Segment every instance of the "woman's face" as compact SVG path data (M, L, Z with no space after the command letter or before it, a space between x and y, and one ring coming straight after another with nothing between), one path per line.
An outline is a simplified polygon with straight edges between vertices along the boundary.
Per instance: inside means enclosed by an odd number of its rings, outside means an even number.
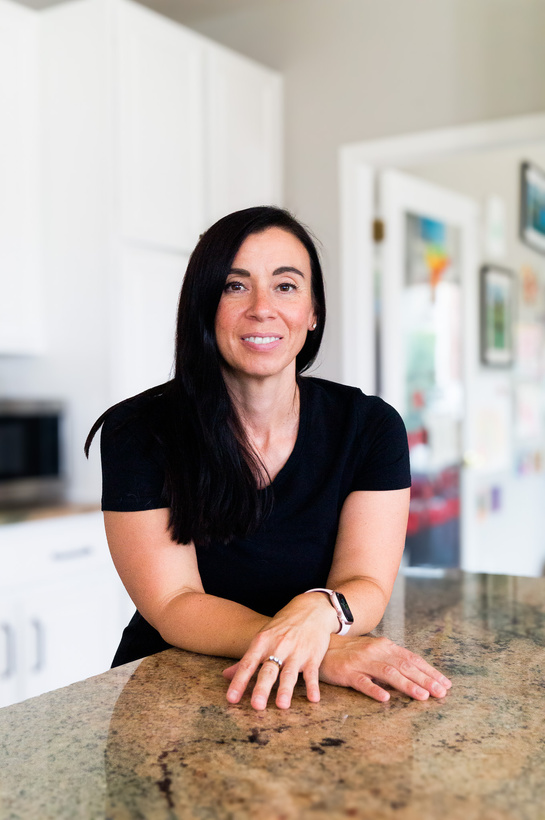
M307 332L313 328L315 317L312 297L310 260L304 245L290 232L274 227L263 232L251 235L243 242L236 255L219 303L215 321L215 331L218 348L228 371L233 375L262 378L286 371L295 374L295 359L305 343Z

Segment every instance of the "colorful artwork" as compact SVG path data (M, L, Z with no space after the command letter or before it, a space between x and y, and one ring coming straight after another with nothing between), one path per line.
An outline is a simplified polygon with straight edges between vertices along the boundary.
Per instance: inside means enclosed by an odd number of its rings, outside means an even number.
M407 249L406 284L411 285L421 283L426 283L431 287L430 294L433 301L438 284L443 281L458 281L459 277L455 263L457 256L457 231L442 222L425 217L407 213Z
M497 391L494 403L487 404L483 403L477 407L474 425L475 435L474 469L483 472L491 472L509 469L511 461L510 430L511 415L509 394L503 396Z
M481 355L483 363L495 366L508 366L512 364L513 358L513 301L514 281L512 273L505 269L486 266L481 271Z
M518 475L522 476L540 474L543 469L543 452L539 450L527 450L519 452L516 459L516 471Z
M461 289L459 269L459 230L444 223L422 216L406 214L406 252L405 279L402 297L403 334L405 357L405 405L404 418L409 434L413 483L407 538L406 542L410 566L454 567L459 565L460 485L461 442L460 427L463 410L463 386L461 374Z
M403 326L405 357L405 408L404 419L410 433L423 429L429 432L439 424L444 428L445 417L457 420L462 412L463 392L461 369L461 291L458 261L459 234L457 229L439 221L408 213L406 217L406 253L405 286L403 292ZM446 465L444 458L438 459L430 452L431 463ZM428 447L432 446L434 439L439 447L438 437L428 436Z
M537 272L534 268L529 265L523 265L521 268L521 291L523 303L528 306L534 306L538 305L540 295L539 280Z
M503 507L503 491L501 486L482 487L476 496L477 519L482 522L491 514L497 513L501 511Z
M545 172L530 163L523 163L521 167L521 237L528 245L541 252L545 252Z
M535 383L530 382L526 383L518 383L516 387L515 396L515 430L516 434L519 439L536 439L541 437L542 433L542 406L541 391L539 385Z
M507 224L506 203L501 197L493 195L486 197L484 213L484 245L485 255L490 258L497 259L501 259L505 257L506 253L506 240Z
M420 331L416 330L409 334L406 340L406 360L407 364L406 395L406 408L405 421L407 429L410 432L423 428L422 413L429 403L435 382L435 351L436 337L432 332Z
M545 349L543 324L533 323L519 323L516 332L516 349L517 375L521 378L529 380L541 380L545 375L545 364L544 355Z

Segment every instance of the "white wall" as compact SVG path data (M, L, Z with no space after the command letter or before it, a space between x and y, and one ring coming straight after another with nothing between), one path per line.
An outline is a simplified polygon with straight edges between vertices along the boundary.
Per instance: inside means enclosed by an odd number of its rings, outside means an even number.
M282 71L285 78L286 163L285 176L286 204L313 228L323 244L328 283L329 324L321 373L329 377L340 378L340 304L338 264L339 251L337 151L344 143L538 112L545 109L545 51L541 43L545 26L545 4L539 0L323 0L279 0L224 15L184 21L183 9L168 0L146 0L147 4L181 20L202 33Z

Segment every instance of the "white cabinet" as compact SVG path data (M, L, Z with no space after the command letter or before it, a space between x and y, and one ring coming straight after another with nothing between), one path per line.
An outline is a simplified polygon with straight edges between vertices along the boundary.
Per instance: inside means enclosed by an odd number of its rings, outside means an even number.
M20 690L20 664L18 654L18 615L15 597L3 590L0 599L0 707L17 701Z
M112 401L117 401L168 380L171 376L174 357L174 341L178 298L188 259L188 255L122 245L118 249L117 280L115 291L117 321L114 328L112 339L116 354L112 361Z
M209 45L207 49L206 84L208 149L207 156L207 193L209 223L232 211L256 205L280 205L282 201L282 80L279 74L229 50L216 45Z
M0 533L0 706L40 694L107 670L110 665L130 608L128 598L118 578L110 558L104 533L101 512L42 521L2 526Z
M25 676L23 688L23 697L28 698L108 670L121 635L120 625L117 620L118 606L118 587L114 577L106 568L86 574L77 572L68 580L46 583L32 590L27 589L24 598L23 612Z
M231 211L251 205L281 203L282 85L280 75L204 38L130 0L114 0L117 52L115 64L117 93L116 156L119 223L111 299L113 308L111 374L113 402L169 379L173 362L175 317L180 287L189 255L202 231L212 222Z
M116 0L117 162L119 185L120 233L123 240L190 252L204 228L232 210L260 204L280 204L282 200L282 80L279 74L204 38L130 0Z
M119 0L116 4L117 66L116 76L118 116L116 165L118 169L121 235L124 239L149 243L172 249L191 251L204 227L204 188L203 184L205 141L203 109L204 41L182 27L136 3Z
M43 298L41 292L41 241L39 199L38 79L37 64L38 31L36 15L16 3L0 0L0 287L0 354L26 354L40 352L43 347Z
M45 336L45 359L20 368L18 391L28 395L61 397L68 406L71 431L66 443L72 502L96 500L99 476L78 451L91 423L108 405L169 377L174 351L173 316L187 259L201 232L217 218L242 206L281 201L281 75L235 54L196 33L129 0L82 0L58 3L36 12L8 0L0 1L0 353L37 353ZM40 311L45 315L45 330L41 332ZM45 286L40 297L40 276Z

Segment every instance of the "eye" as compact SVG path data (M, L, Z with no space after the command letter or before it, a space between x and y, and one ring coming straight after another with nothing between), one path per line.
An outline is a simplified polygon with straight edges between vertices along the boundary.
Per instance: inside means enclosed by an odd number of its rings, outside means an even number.
M231 280L225 284L224 288L224 292L240 292L246 289L243 283L237 280Z
M285 293L289 293L294 291L298 288L297 287L294 283L288 282L283 282L278 285L277 288L280 292Z

